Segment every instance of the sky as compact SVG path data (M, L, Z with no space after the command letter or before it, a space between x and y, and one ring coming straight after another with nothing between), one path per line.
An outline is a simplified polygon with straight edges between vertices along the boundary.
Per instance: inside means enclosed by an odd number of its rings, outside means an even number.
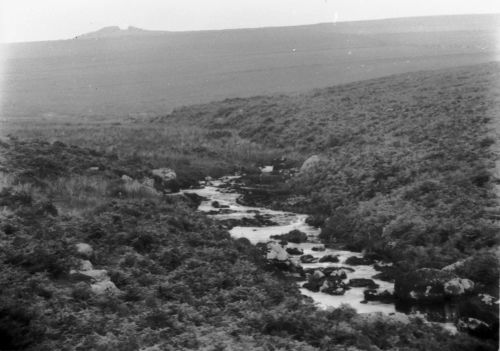
M117 25L123 28L130 26L153 30L169 30L174 31L281 26L332 22L450 14L500 13L500 0L494 0L42 0L0 0L0 42L16 42L67 39L108 26Z

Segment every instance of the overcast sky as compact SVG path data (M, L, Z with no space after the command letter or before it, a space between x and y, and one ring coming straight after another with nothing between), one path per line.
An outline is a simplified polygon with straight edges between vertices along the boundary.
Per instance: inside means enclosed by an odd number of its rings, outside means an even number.
M0 42L10 42L65 39L115 24L121 27L134 26L147 29L176 31L294 25L342 21L450 14L500 13L500 0L42 0L0 0Z

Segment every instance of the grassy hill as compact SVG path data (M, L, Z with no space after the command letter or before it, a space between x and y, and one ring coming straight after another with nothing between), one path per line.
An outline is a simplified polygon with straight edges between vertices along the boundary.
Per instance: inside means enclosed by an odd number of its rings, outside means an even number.
M351 247L382 252L411 269L424 266L442 267L458 259L497 245L498 228L490 219L486 209L495 205L492 171L495 159L489 147L496 141L489 134L489 124L500 114L500 65L495 63L446 70L411 73L316 90L306 94L230 99L214 103L177 109L171 114L158 119L164 123L183 123L199 127L231 130L240 137L297 159L299 153L304 159L312 154L319 154L322 160L315 170L301 174L290 181L293 195L303 195L302 200L293 204L296 210L308 212L324 219L322 238L330 243L348 243ZM276 206L290 203L282 199L276 199Z
M359 249L375 250L389 256L407 269L425 266L441 267L463 257L494 247L498 231L491 221L488 209L496 204L492 188L495 181L490 172L494 158L489 146L496 141L488 133L489 124L499 113L499 63L491 63L450 69L403 74L312 91L304 94L266 96L234 99L176 109L173 113L149 122L99 123L50 123L46 121L5 123L4 132L23 138L39 138L52 141L59 140L72 144L116 152L120 157L140 160L154 167L174 167L186 185L207 175L217 176L245 167L246 171L285 155L297 167L311 154L319 154L323 160L315 171L294 177L286 185L291 198L276 198L272 206L285 207L315 215L323 228L323 237L326 242L347 244Z
M0 87L1 104L0 115L3 119L18 118L56 120L81 120L87 117L98 119L122 119L128 116L139 117L160 115L176 107L226 98L301 91L423 69L434 69L486 62L498 58L496 40L500 17L493 15L449 16L314 25L293 27L192 32L152 32L135 29L124 31L111 30L112 35L94 34L70 40L0 45L0 64L3 70Z

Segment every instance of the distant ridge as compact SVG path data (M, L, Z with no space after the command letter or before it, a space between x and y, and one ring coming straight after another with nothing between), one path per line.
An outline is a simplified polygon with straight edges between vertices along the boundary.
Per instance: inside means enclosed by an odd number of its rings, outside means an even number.
M457 31L471 30L475 31L482 30L490 30L500 26L500 14L477 14L473 15L446 15L382 19L325 23L309 24L290 26L286 26L246 28L235 28L203 30L172 31L160 30L149 30L131 26L123 30L118 26L110 26L104 27L96 31L78 35L73 39L88 39L111 38L152 35L222 32L232 32L268 30L285 30L322 28L328 31L334 31L338 33L354 33L361 34L372 33L414 32Z
M89 39L112 38L123 37L136 36L140 36L154 34L162 33L163 34L169 32L161 31L156 31L146 30L136 27L130 26L125 29L122 29L118 26L108 26L93 32L91 32L77 36L73 39Z

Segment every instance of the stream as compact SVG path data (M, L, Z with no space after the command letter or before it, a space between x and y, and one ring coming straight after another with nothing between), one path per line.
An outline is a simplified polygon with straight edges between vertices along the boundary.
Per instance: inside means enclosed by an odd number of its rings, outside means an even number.
M241 195L230 185L237 181L238 176L227 176L217 180L202 182L202 188L185 190L184 192L194 193L206 199L200 205L198 210L206 213L211 217L218 220L240 220L244 218L252 218L258 215L268 218L277 224L263 227L235 226L230 231L231 236L235 238L247 238L252 244L263 243L276 240L270 237L274 235L286 234L293 230L298 230L306 234L308 238L307 242L295 244L289 242L284 248L296 248L302 250L304 255L311 255L318 260L327 255L338 256L338 262L328 262L302 263L298 256L289 255L289 259L300 265L305 270L317 268L336 267L343 268L348 277L344 280L347 284L350 279L370 279L378 285L377 291L381 292L386 291L392 293L394 289L394 284L389 282L373 278L379 272L371 265L350 265L345 262L348 257L363 257L361 253L357 252L325 248L323 252L312 249L322 246L318 238L320 229L311 226L306 223L307 215L273 210L265 208L244 206L236 201ZM347 303L359 313L368 313L379 312L387 314L397 312L425 314L428 320L439 323L445 328L453 332L456 330L453 321L453 312L426 310L404 307L397 308L394 303L384 303L377 301L365 301L364 294L366 287L351 287L342 295L332 295L321 292L314 292L302 286L307 281L303 280L297 283L302 294L311 298L319 308L335 308ZM380 265L390 265L390 263L376 262Z

